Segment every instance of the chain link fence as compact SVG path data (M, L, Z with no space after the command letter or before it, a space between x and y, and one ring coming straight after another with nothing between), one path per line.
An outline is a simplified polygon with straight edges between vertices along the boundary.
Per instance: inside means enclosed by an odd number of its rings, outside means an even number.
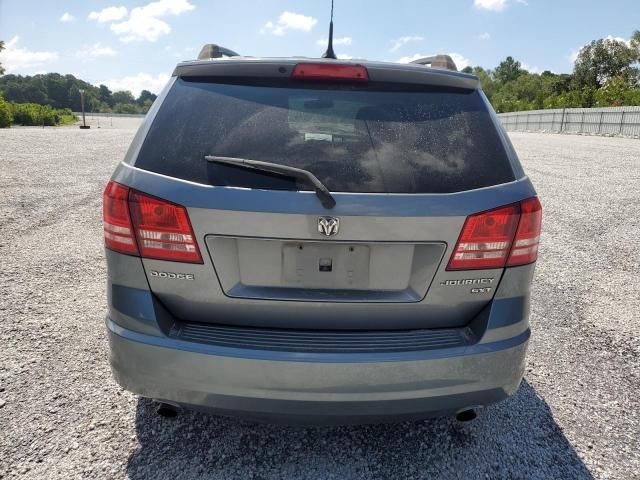
M92 128L108 129L135 128L135 125L139 124L144 117L144 114L127 114L105 113L85 112L86 123ZM82 112L74 112L77 118L79 123L82 123Z
M640 138L640 106L629 106L625 107L587 108L573 108L538 110L497 114L507 131L522 131L568 133L613 136L620 136Z

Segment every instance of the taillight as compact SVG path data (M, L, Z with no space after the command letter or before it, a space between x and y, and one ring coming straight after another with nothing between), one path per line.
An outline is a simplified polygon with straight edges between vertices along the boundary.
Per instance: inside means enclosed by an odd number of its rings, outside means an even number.
M521 217L515 237L507 266L523 265L536 261L541 230L542 210L541 205L537 197L532 197L521 202Z
M516 266L534 262L537 258L537 250L539 241L541 222L541 206L536 196L520 202L469 216L466 220L459 238L446 270L465 270L502 268L506 266Z
M129 196L129 203L132 219L135 229L141 256L147 258L194 263L203 263L187 213L184 207L132 190Z
M104 191L103 196L103 205L104 237L106 247L119 252L135 255L137 255L138 251L129 212L128 203L129 188L114 182L110 181Z
M449 270L483 269L500 268L504 266L509 253L512 240L517 227L520 210L518 203L508 206L472 215L467 218L447 268Z
M110 181L104 192L104 205L103 209L105 246L116 251L148 258L193 263L203 263L185 207L138 192L120 184Z
M299 80L336 81L344 81L367 82L369 78L367 69L363 66L359 65L331 64L299 63L294 67L291 78Z

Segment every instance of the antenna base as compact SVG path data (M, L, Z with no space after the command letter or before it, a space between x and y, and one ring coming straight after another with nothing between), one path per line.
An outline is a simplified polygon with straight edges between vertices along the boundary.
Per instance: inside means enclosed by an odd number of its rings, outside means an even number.
M327 49L325 52L322 56L322 58L338 59L333 49L333 23L331 19L330 24L329 32L328 45Z

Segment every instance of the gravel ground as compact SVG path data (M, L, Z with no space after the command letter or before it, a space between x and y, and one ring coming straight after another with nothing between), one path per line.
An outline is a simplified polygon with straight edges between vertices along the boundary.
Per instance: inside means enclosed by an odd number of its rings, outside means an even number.
M298 428L256 424L190 412L169 421L155 416L152 404L119 389L111 378L103 317L105 313L105 278L101 226L101 191L132 138L137 120L121 119L84 132L74 128L16 128L0 131L0 360L0 478L141 478L298 479L513 478L640 478L640 325L639 236L640 140L517 133L511 137L539 192L545 209L544 232L532 307L533 331L525 380L516 396L481 412L475 423L460 425L450 419L377 426L326 428Z

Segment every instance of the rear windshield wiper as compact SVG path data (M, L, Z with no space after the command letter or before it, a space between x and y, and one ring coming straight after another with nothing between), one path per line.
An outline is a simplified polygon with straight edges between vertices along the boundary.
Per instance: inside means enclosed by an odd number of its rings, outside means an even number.
M335 199L327 188L314 174L307 170L279 164L261 161L231 157L227 157L208 155L204 157L209 162L240 167L258 171L271 173L297 179L302 180L313 186L316 194L322 204L325 208L330 209L334 207L336 203Z

